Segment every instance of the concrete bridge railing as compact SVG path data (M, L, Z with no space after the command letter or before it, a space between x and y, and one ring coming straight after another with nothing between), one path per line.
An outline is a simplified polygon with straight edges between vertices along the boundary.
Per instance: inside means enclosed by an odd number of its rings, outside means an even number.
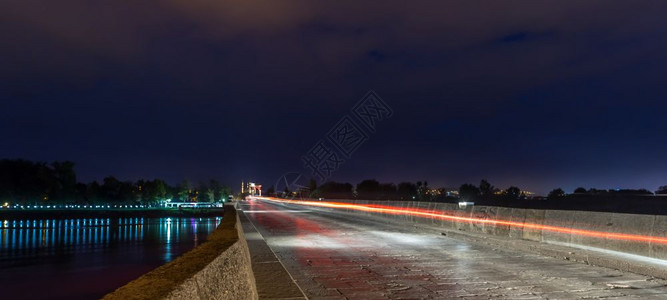
M224 218L216 230L210 234L206 242L171 262L148 273L107 295L103 299L117 299L121 300L134 299L258 299L258 295L251 265L249 250L235 209L230 206L225 208Z
M417 210L438 215L444 215L463 218L463 220L455 220L448 218L426 217L400 213L379 213L375 211L362 211L350 208L318 208L328 210L333 210L362 215L385 222L415 224L423 225L432 228L441 228L446 231L468 232L493 236L508 241L515 240L532 241L540 243L580 248L611 253L635 255L651 259L667 260L667 216L583 211L546 210L482 206L470 206L462 208L453 203L443 203L399 201L334 200L333 201L354 204L386 206L405 211ZM587 263L610 267L663 278L667 278L667 262L651 262L644 265L632 263L622 259L604 259L609 261L601 261L601 256L587 256L578 258ZM487 222L483 220L499 220L503 222ZM564 252L568 257L573 252Z
M415 223L419 223L456 230L488 234L496 236L550 243L580 245L616 251L667 260L667 215L647 215L616 213L583 211L546 210L482 206L469 206L464 209L453 203L439 203L400 201L383 201L345 200L349 203L382 205L395 207L399 209L420 209L436 214L440 213L472 219L509 221L511 224L503 224L463 221L454 221L446 219L426 218L411 215L393 214L384 214L385 218L396 219ZM608 237L605 233L633 236L629 239ZM566 229L561 231L547 230L539 225ZM348 209L346 211L370 215L376 215L372 212L361 212ZM582 235L577 230L593 232L594 236ZM651 238L663 239L666 242L652 241Z

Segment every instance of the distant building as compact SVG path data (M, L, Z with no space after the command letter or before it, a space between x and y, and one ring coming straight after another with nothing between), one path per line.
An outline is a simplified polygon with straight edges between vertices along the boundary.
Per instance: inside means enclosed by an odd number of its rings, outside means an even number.
M253 182L249 182L245 183L242 180L241 187L241 193L243 194L247 194L250 196L262 196L262 186L261 184L257 184Z
M451 197L458 198L459 196L459 190L456 188L444 188L442 192L443 195L444 193L447 197Z
M531 198L536 196L535 193L528 191L521 191L521 194L528 198Z
M442 193L443 192L439 189L427 189L425 193L434 197L440 196Z

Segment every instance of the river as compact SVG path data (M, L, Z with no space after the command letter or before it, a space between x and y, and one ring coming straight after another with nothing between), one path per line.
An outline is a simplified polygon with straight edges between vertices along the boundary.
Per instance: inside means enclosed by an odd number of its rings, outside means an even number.
M89 218L79 219L0 220L0 294L2 299L97 299L145 273L172 260L202 243L220 222L221 218Z

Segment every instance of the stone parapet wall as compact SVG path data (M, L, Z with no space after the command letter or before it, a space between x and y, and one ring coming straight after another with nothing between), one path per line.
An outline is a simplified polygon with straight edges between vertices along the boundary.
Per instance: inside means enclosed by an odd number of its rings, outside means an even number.
M259 299L251 264L249 251L236 210L229 205L225 210L224 218L216 230L210 234L206 242L171 262L160 267L144 275L111 293L106 295L103 299L113 300L142 299Z

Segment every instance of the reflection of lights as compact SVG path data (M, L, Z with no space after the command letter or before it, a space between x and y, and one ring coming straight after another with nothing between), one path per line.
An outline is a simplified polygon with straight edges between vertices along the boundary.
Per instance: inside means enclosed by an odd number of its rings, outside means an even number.
M277 202L331 208L339 208L370 212L391 214L396 215L406 215L444 220L454 222L464 222L521 227L525 229L545 231L570 234L598 238L618 240L667 244L667 237L661 237L629 234L613 232L605 232L546 225L531 223L517 222L495 219L486 219L470 217L466 217L443 214L447 212L435 213L425 209L409 208L400 208L383 205L372 205L354 204L334 202L315 202L295 200L286 200L269 197L255 197L259 199Z
M40 219L19 219L15 220L0 218L0 247L5 251L25 251L43 251L39 249L67 247L76 254L93 249L96 253L99 249L106 249L112 247L136 247L136 242L158 242L158 259L162 259L166 262L171 261L184 250L182 242L195 240L195 244L203 237L215 230L210 224L215 218L194 218L190 219L172 218L166 219L138 218L86 218ZM189 230L191 220L195 222L201 222L201 226L197 226L197 233ZM181 230L181 224L188 226ZM180 246L175 248L174 244Z
M166 222L166 241L164 250L165 254L164 258L167 262L172 260L171 241L171 231L172 219L167 217Z

